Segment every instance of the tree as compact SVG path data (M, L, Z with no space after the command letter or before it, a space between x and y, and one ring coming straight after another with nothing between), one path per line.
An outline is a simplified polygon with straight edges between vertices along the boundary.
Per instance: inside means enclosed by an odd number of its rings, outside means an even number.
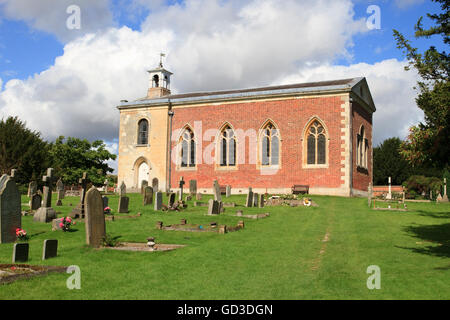
M374 185L386 185L388 181L388 177L392 177L392 184L396 185L400 185L409 177L413 170L410 164L404 159L402 157L399 150L402 142L399 138L395 137L384 140L379 146L378 146L373 149L373 161L374 165L373 170L373 177Z
M82 140L78 138L70 137L66 140L64 136L60 136L51 146L50 152L53 160L53 166L55 170L55 175L62 178L65 184L77 184L80 177L82 176L83 172L87 172L89 180L95 185L99 186L103 185L108 173L114 170L108 166L107 161L116 159L116 155L112 154L107 150L103 141L97 140L90 143L87 139Z
M3 118L0 122L0 174L6 173L10 175L11 169L18 169L18 174L17 181L21 184L25 184L32 180L36 180L39 182L46 169L50 164L50 158L48 152L49 147L48 143L42 140L39 132L32 131L26 127L25 123L20 120L16 117L8 117L5 121Z
M401 146L401 154L411 165L424 165L445 168L449 168L450 146L450 87L449 80L450 56L445 51L439 52L434 45L423 53L419 53L417 48L414 48L406 38L395 29L394 36L397 42L397 47L405 52L409 63L405 70L416 69L421 79L418 83L419 94L416 100L416 104L424 113L424 122L410 128L410 133ZM422 25L423 17L419 19L415 27L415 38L427 38L440 35L446 45L450 44L450 26L449 22L450 12L450 0L432 0L441 4L442 14L426 14L435 25L425 30Z

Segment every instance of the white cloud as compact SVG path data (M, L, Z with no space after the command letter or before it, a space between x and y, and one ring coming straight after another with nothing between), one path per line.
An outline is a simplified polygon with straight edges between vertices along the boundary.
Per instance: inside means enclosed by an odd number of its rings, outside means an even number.
M0 0L0 9L4 16L10 19L22 20L29 24L32 28L47 32L56 35L61 41L66 42L75 38L91 32L95 32L106 27L113 25L112 14L109 9L109 0L41 0L37 1L23 0ZM67 8L72 5L79 5L81 16L81 30L67 28L66 21L72 15L66 12Z
M393 59L389 59L373 64L360 63L347 66L340 66L324 65L314 68L301 70L297 73L290 76L284 79L279 79L278 82L289 83L315 81L365 76L366 78L374 100L377 110L374 114L374 146L386 139L395 136L405 138L411 125L423 120L423 112L416 106L415 101L416 93L413 88L418 80L418 75L412 71L405 71L404 67L407 63Z

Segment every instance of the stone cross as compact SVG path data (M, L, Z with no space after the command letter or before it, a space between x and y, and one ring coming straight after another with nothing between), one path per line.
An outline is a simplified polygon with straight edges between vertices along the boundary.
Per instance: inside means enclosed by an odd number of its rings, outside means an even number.
M123 180L120 186L119 192L119 196L125 196L126 194L126 186Z
M107 179L106 178L103 184L104 184L104 190L103 190L106 194L108 191L109 180Z
M179 196L179 200L182 200L183 198L183 187L185 183L185 180L184 182L182 175L180 178L179 184L180 192Z

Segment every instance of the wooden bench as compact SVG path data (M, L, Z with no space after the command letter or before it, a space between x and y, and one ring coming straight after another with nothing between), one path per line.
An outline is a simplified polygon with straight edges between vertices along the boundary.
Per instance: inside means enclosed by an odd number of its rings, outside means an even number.
M309 185L293 185L292 188L292 194L309 194Z

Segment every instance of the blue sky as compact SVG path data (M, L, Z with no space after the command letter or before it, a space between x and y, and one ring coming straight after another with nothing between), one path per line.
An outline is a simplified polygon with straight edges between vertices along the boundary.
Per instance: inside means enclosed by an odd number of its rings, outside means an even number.
M405 137L408 127L422 120L424 116L414 103L416 92L412 89L417 80L417 74L403 70L405 63L403 54L396 46L391 29L397 29L422 50L434 45L442 49L443 45L440 38L414 40L414 26L420 16L439 11L439 6L428 0L384 0L378 1L352 0L187 0L182 2L157 0L0 0L0 117L17 116L50 141L61 135L104 140L112 152L117 153L119 117L116 107L121 99L133 100L145 96L148 84L146 70L157 65L160 52L166 52L165 66L174 73L172 80L172 92L182 92L239 88L365 76L369 84L377 109L374 115L374 145L392 136ZM71 30L66 27L68 6L78 5L81 13L81 30ZM366 13L370 4L380 7L381 23L379 30L368 30L366 21L372 13ZM430 21L425 17L425 27Z

